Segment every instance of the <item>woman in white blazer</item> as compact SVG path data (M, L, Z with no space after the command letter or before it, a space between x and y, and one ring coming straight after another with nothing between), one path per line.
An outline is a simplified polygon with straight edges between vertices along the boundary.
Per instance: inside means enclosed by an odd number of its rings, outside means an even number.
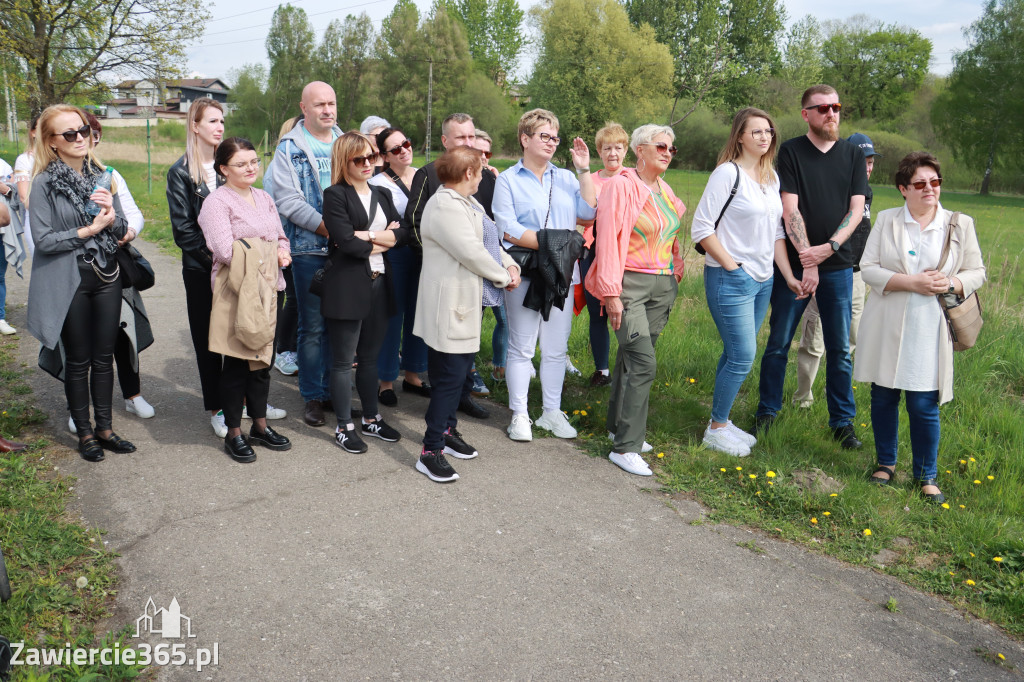
M972 218L961 214L951 236L949 256L939 263L952 212L943 209L939 201L942 180L938 159L926 152L913 152L900 161L894 183L906 199L905 206L879 212L861 261L862 280L871 288L863 313L853 379L871 382L871 414L878 466L869 480L880 485L892 485L897 457L898 409L902 391L906 395L913 460L913 476L925 497L938 504L946 500L937 485L937 457L940 434L939 405L952 400L953 348L938 296L949 293L965 299L985 282L985 270Z
M503 289L512 290L519 284L519 269L510 256L501 249L498 228L474 197L483 173L483 156L471 147L461 146L449 150L435 162L435 170L442 185L425 206L421 226L423 259L413 332L428 345L428 371L432 385L430 403L425 416L427 427L416 469L436 482L455 481L459 476L444 458L446 454L462 459L475 458L479 452L464 441L457 428L456 411L461 399L472 391L472 381L469 374L480 345L482 305L496 305Z

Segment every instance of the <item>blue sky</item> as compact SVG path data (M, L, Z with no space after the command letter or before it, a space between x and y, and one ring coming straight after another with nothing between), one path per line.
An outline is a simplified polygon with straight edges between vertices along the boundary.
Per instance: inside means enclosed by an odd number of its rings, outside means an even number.
M847 18L855 14L864 13L888 23L897 23L915 28L933 42L931 72L946 75L952 67L952 52L964 48L963 29L980 17L984 3L959 0L935 0L924 5L904 1L880 0L864 0L823 3L819 0L784 0L790 23L810 13L822 20ZM264 43L272 15L278 4L269 0L217 0L211 4L212 20L208 23L205 35L187 50L187 70L206 77L226 77L229 71L248 63L268 63ZM292 0L291 4L304 8L318 31L318 39L331 19L342 19L348 14L367 13L378 27L394 6L394 0ZM424 12L431 4L425 0L416 0ZM533 4L532 0L519 0L524 9Z

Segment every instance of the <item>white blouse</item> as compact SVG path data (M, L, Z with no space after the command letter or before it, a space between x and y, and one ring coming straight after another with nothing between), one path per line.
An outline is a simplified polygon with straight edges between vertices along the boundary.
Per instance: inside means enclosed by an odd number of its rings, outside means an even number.
M752 179L747 173L730 163L726 163L719 166L712 172L693 217L691 237L696 244L714 233L726 250L755 281L764 282L773 276L775 240L786 238L782 220L782 204L777 173L773 171L771 183L764 186ZM738 191L722 215L722 209L729 197L739 171ZM722 267L709 253L704 259L707 266ZM721 213L722 218L716 231L715 222Z
M377 232L385 230L387 226L383 208L378 205L376 213L370 224L366 229L370 231ZM384 258L382 253L378 253L369 255L369 261L372 272L385 273L385 267ZM357 193L368 216L369 215L371 202L371 194L362 195Z
M912 331L904 337L892 388L916 391L932 391L938 389L939 344L946 333L944 319L937 296L911 293L907 304L904 325L904 329ZM904 215L907 250L907 275L915 275L938 267L945 236L945 224L942 218L944 214L940 205L932 222L922 229L905 205ZM952 263L948 261L943 270L948 276L952 268Z

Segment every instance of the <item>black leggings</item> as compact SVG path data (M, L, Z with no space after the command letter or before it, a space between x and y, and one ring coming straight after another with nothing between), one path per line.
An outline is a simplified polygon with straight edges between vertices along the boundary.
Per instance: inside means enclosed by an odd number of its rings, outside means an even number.
M132 358L133 354L131 342L127 334L122 331L117 336L114 355L119 383L122 391L123 398L126 400L140 394L141 390L139 373L134 369Z
M81 282L72 299L61 333L65 354L65 389L66 397L79 437L94 435L89 416L90 396L92 403L97 431L106 431L112 428L113 357L117 335L120 329L121 289L120 277L108 283L102 281L90 265L76 257Z
M185 290L185 301L192 340L198 367L205 410L213 411L222 409L220 390L220 375L223 362L222 355L209 351L209 328L213 297L210 272L183 268L182 273Z
M372 282L370 315L362 320L349 320L327 319L332 356L331 386L332 400L338 424L343 427L351 421L351 407L352 389L351 376L353 359L359 358L356 371L356 387L361 401L363 414L368 419L374 418L378 411L377 394L378 384L377 359L387 329L388 319L387 291L384 277L380 277Z

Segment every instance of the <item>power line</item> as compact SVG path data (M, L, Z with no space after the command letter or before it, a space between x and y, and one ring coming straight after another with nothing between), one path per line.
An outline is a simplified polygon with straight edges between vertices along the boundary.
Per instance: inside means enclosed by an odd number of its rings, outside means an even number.
M383 2L389 2L392 0L370 0L370 1L344 7L331 9L316 13L307 14L307 17L314 17L332 13L343 12L348 10L382 3ZM229 29L212 33L204 33L204 36L211 36L263 27L272 25L272 21L259 24ZM238 17L244 15L234 15ZM252 12L246 14L252 14Z

